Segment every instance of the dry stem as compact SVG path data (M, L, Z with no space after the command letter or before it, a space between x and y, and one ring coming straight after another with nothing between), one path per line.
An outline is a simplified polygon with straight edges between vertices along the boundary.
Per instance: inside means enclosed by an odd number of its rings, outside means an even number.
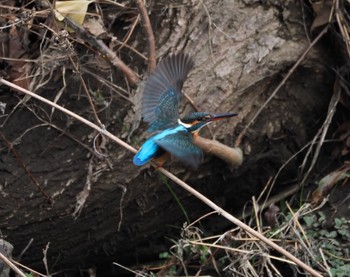
M13 147L9 141L5 138L4 134L0 131L0 139L3 140L3 141L8 148L13 154L15 158L23 169L32 182L43 195L51 202L52 200L48 194L44 191L42 187L33 175L26 166L21 157Z
M26 277L26 275L15 265L4 255L0 252L0 259L4 261L4 263L5 263L15 271L18 275L22 277Z
M155 40L154 35L150 21L147 11L143 2L143 0L136 0L136 3L142 19L144 29L147 35L149 49L148 66L148 72L150 73L154 71L156 67L156 63L155 44Z
M72 20L65 16L64 22L71 28L86 42L92 46L100 51L100 53L107 57L110 62L120 70L121 70L128 80L132 85L136 85L140 81L138 77L134 71L129 67L111 50L107 46L104 42L91 35L80 26Z
M163 168L158 168L159 171L179 185L187 191L193 195L217 212L217 213L246 231L253 236L257 238L276 250L298 265L313 276L322 277L322 275L315 270L287 251L272 241L250 227L217 205L212 201L180 179L165 169ZM0 77L0 82L12 88L22 92L31 96L36 99L54 107L57 109L74 118L94 129L118 143L120 145L134 153L137 151L133 147L116 137L106 130L99 127L91 122L72 112L34 93L29 91L1 78Z
M235 143L235 147L238 147L247 131L270 101L275 97L277 93L282 87L294 72L304 59L308 53L314 46L323 36L328 30L329 26L328 24L318 35L312 42L297 61L293 66L288 72L286 75L276 88L265 102L259 109L254 116L251 121L247 124L243 130L237 138Z

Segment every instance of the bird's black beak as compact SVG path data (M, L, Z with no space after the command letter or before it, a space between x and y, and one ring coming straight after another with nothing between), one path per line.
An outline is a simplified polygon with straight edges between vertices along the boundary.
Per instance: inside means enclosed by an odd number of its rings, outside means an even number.
M216 121L231 117L239 115L236 113L222 113L220 114L213 114L211 118L210 117L210 121Z

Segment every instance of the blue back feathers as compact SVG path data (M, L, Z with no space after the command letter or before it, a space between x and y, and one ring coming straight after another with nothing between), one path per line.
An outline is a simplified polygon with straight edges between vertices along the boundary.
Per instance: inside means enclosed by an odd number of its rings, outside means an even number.
M145 121L149 123L149 132L159 132L148 139L147 139L133 159L135 165L140 166L145 164L165 151L170 153L175 157L195 169L202 162L203 154L200 148L193 144L193 135L183 126L178 124L179 112L179 106L181 98L183 84L194 65L193 61L187 54L179 54L170 56L160 62L155 70L149 77L144 88L142 103L142 114Z
M133 161L135 165L140 166L145 164L155 157L160 149L161 148L170 153L175 157L182 161L186 164L194 167L198 166L201 160L203 155L201 150L196 146L192 143L193 138L192 134L187 131L186 128L181 125L176 126L178 127L167 129L151 137L143 144L141 148L138 152L134 157Z

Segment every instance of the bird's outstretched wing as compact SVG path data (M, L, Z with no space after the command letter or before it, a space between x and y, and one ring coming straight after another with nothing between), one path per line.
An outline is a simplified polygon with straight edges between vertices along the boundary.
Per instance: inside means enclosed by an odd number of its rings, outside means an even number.
M154 141L162 148L168 152L170 152L174 157L178 159L185 164L195 169L199 166L203 159L203 153L201 149L197 146L193 144L193 139L192 134L184 132L180 132L168 135Z
M181 97L183 84L186 79L188 74L194 65L193 60L187 55L182 53L180 54L170 56L160 62L153 73L151 74L146 82L143 94L142 110L142 114L146 122L149 122L149 132L152 132L165 129L176 125L179 117L179 105Z

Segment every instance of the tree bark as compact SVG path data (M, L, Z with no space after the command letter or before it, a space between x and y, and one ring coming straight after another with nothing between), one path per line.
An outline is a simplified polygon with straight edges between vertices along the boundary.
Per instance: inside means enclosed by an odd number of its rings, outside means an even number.
M1 140L0 175L0 205L1 233L14 246L13 257L19 254L32 237L34 241L22 258L23 263L42 270L43 249L50 242L48 253L49 266L55 265L53 270L88 268L95 266L110 271L113 261L128 265L156 258L159 253L167 250L170 244L166 237L177 235L186 218L167 187L171 186L187 212L188 217L193 220L209 211L207 207L151 169L137 168L132 163L132 154L97 135L98 151L105 155L97 155L94 146L95 132L37 101L31 100L19 105L18 95L4 90L0 96L0 103L6 103L5 115L0 118L5 139ZM196 64L183 89L201 111L216 112L237 112L240 116L210 126L211 131L203 130L202 135L234 147L237 137L288 71L304 52L310 42L305 32L305 17L298 1L287 1L283 7L268 2L207 0L203 1L184 1L179 4L165 5L153 2L149 9L156 41L158 59L170 53L184 51L193 56ZM254 195L258 195L269 180L287 160L311 140L322 123L332 91L331 59L323 48L317 44L252 125L238 146L244 152L243 166L234 170L223 161L206 154L204 165L194 172L175 162L169 162L164 166L229 211L235 213ZM108 108L101 107L100 119L115 136L127 138L137 119L131 103L113 94ZM67 87L59 100L60 104L88 118L92 118L88 102L78 90L80 80L73 74L66 77ZM275 190L283 189L283 182L295 179L299 164L297 159L285 168ZM230 225L223 220L213 217L202 223L207 233L217 233ZM145 73L148 67L133 51L121 54L126 60L130 55L129 67ZM130 137L130 144L139 147L146 137L146 124L142 123ZM144 32L137 27L131 45L146 55ZM194 107L183 98L181 114L192 112ZM76 210L78 197L87 197L81 212ZM39 93L53 101L56 94L48 89ZM129 96L133 101L140 98L138 89ZM52 82L56 92L63 86L63 82ZM117 73L119 86L125 87L124 79ZM32 176L40 186L41 190L35 187ZM14 153L5 142L10 142Z

